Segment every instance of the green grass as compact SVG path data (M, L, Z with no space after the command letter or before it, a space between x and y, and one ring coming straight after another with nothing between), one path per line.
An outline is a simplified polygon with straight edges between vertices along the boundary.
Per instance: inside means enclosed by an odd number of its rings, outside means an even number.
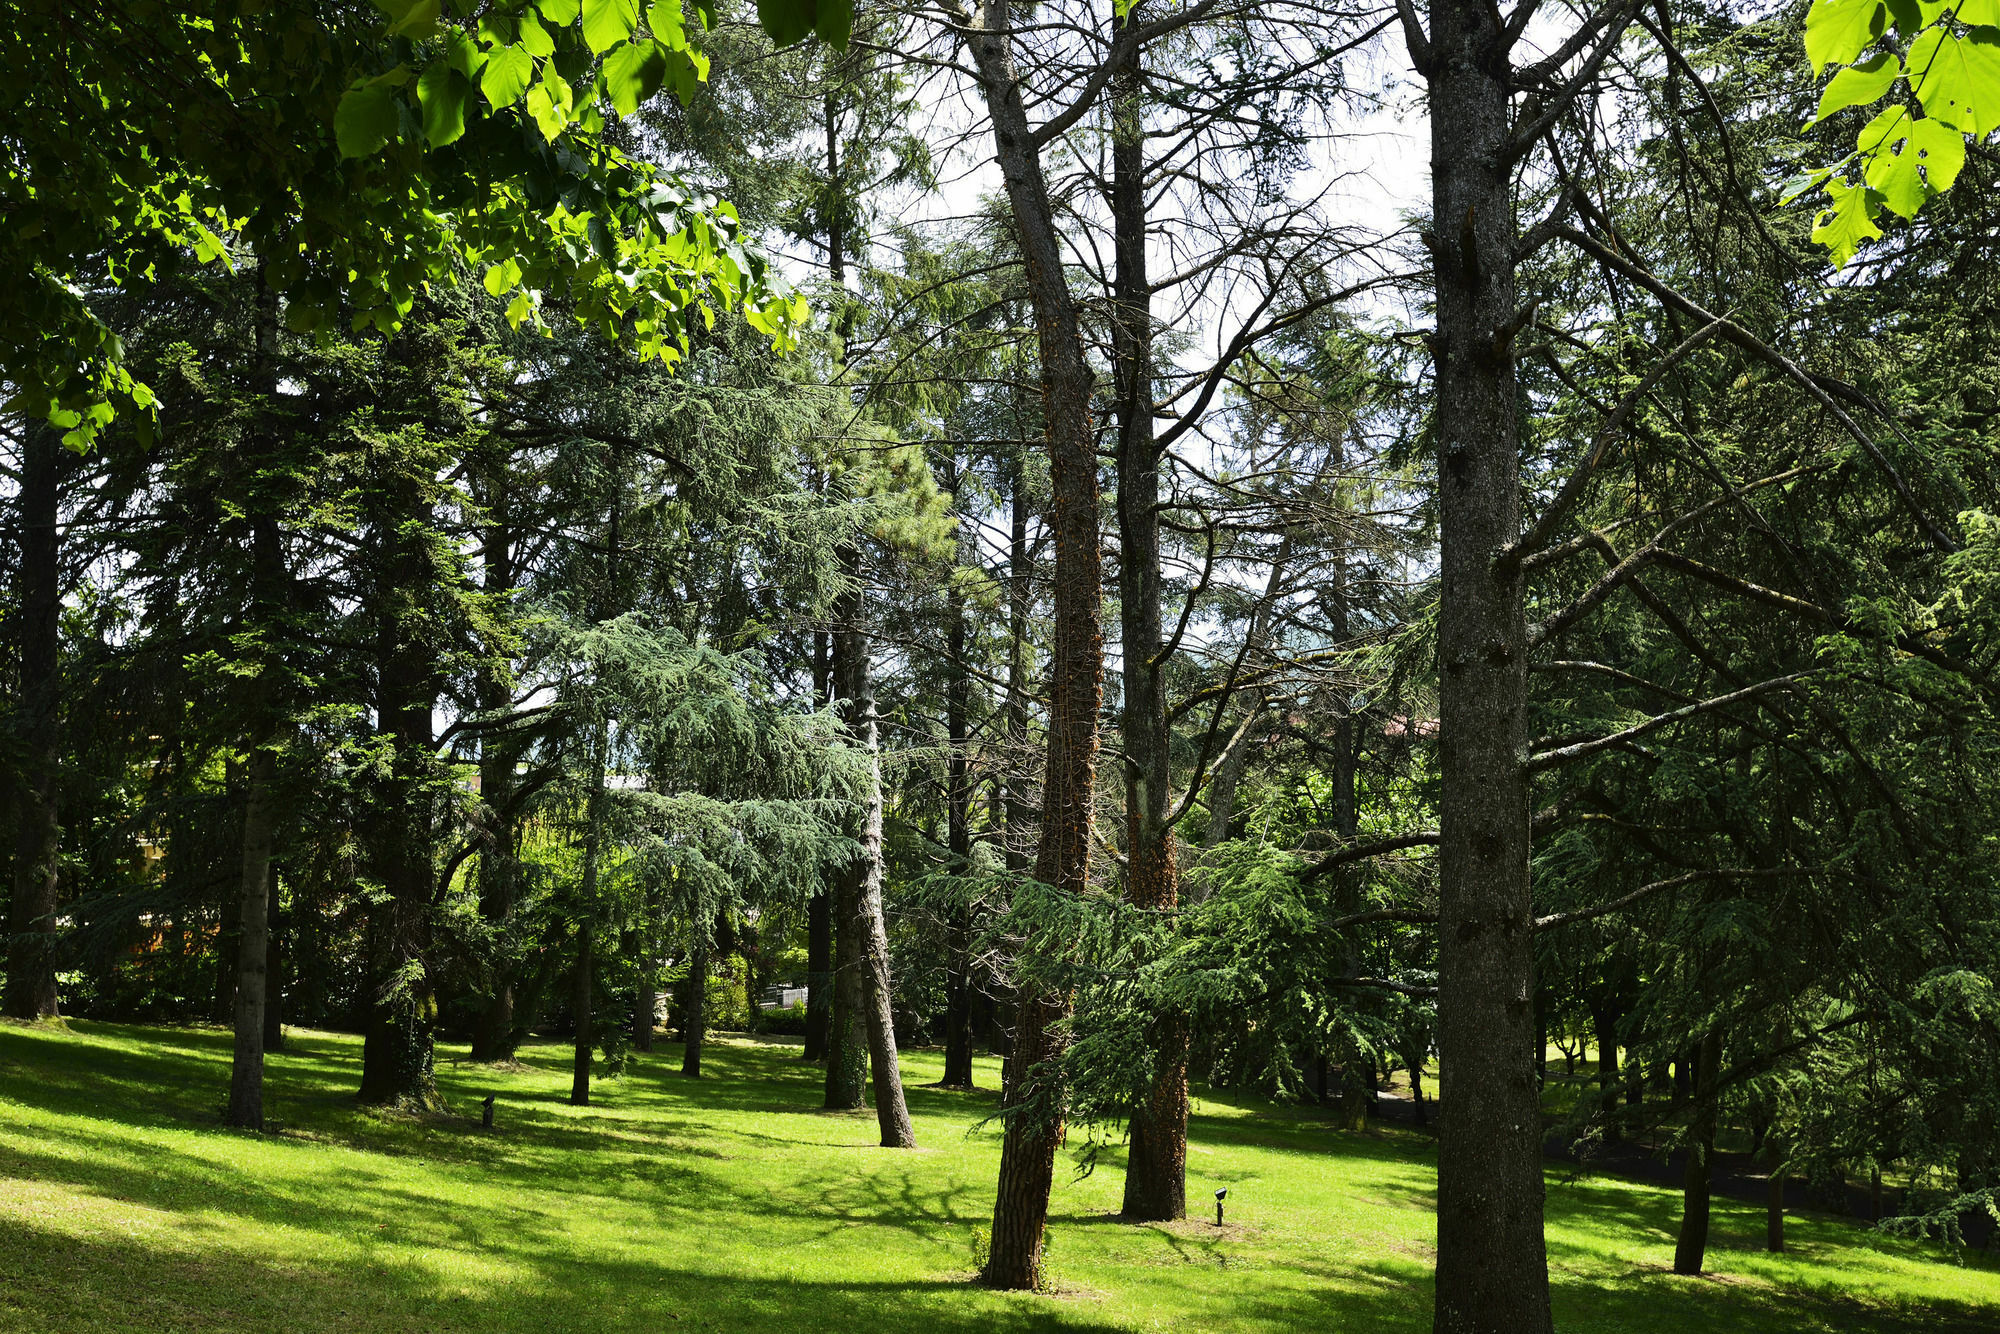
M1427 1330L1435 1157L1423 1137L1403 1132L1335 1133L1305 1111L1202 1093L1191 1126L1189 1192L1204 1206L1217 1185L1230 1187L1229 1225L1129 1226L1115 1222L1123 1155L1108 1151L1094 1176L1060 1175L1051 1218L1055 1295L998 1294L970 1285L972 1231L988 1222L998 1143L993 1128L975 1129L994 1097L920 1088L942 1072L934 1052L905 1055L919 1152L875 1148L873 1116L817 1112L818 1077L789 1046L726 1038L713 1047L708 1079L682 1081L671 1046L598 1086L599 1106L567 1107L567 1049L532 1047L517 1072L440 1060L440 1084L465 1119L415 1120L356 1108L357 1038L300 1031L270 1065L271 1134L225 1132L216 1118L228 1075L229 1039L222 1031L77 1024L64 1028L0 1026L0 1331L403 1331L926 1330ZM1790 1254L1761 1253L1762 1213L1729 1201L1719 1206L1711 1276L1688 1280L1668 1273L1678 1201L1667 1190L1550 1174L1549 1247L1558 1323L1565 1331L1991 1330L2000 1319L2000 1272L1832 1219L1792 1218ZM477 1128L477 1098L500 1094L498 1130Z

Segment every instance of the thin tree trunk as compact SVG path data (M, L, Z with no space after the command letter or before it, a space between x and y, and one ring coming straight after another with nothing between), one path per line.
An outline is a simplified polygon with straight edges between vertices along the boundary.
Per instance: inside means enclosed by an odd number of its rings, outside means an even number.
M1094 378L1088 366L1039 154L1030 129L1010 46L1010 15L1007 0L984 0L977 25L965 37L978 69L1035 313L1040 360L1043 415L1051 462L1051 528L1055 543L1054 604L1048 742L1035 879L1061 892L1080 895L1087 887L1103 666L1097 463L1089 408ZM1007 1116L989 1255L982 1278L995 1287L1030 1290L1042 1284L1043 1237L1055 1156L1064 1134L1063 1096L1050 1057L1057 1053L1057 1025L1068 1012L1069 997L1024 991L1017 1000L1019 1014L1007 1096Z
M833 990L828 1037L828 1061L824 1084L824 1107L830 1110L854 1110L864 1106L869 1061L865 926L861 914L862 885L880 848L871 851L865 847L857 858L836 875L832 905L833 933ZM860 635L853 628L859 620L861 597L858 587L858 552L849 550L843 556L851 575L850 589L838 602L832 648L833 689L851 711L857 703L859 680L866 675L865 665L858 677L853 658L863 650ZM848 713L850 729L855 714Z
M1436 316L1433 433L1437 447L1440 530L1439 686L1441 769L1440 901L1437 1046L1441 1080L1435 1328L1439 1334L1538 1334L1552 1329L1543 1228L1542 1130L1533 1059L1533 938L1530 894L1526 639L1520 564L1495 560L1520 535L1521 469L1511 330L1517 315L1508 64L1500 12L1487 0L1430 0L1430 51L1423 63L1431 117Z
M577 925L577 956L572 977L571 1009L575 1027L573 1054L572 1086L569 1098L570 1106L589 1106L594 1043L593 1014L593 991L595 924L587 917Z
M1718 1117L1716 1086L1721 1044L1720 1031L1713 1028L1700 1039L1695 1076L1694 1103L1684 1175L1684 1209L1676 1247L1674 1269L1679 1274L1694 1275L1702 1273L1710 1225L1711 1172Z
M853 698L859 737L870 761L869 798L861 834L861 871L855 893L855 922L861 946L862 998L865 1009L868 1049L881 1142L884 1147L911 1148L917 1146L902 1087L893 1021L890 957L883 911L883 803L878 744L878 730L865 646L858 646L853 656L858 682Z
M22 693L17 705L22 764L16 785L17 824L9 928L10 933L5 1008L10 1017L30 1020L56 1018L59 1012L56 973L57 915L61 849L58 777L61 755L59 654L61 601L59 500L64 448L53 428L31 421L22 432L22 467L18 491L20 547L18 656Z
M657 993L654 982L656 964L656 952L650 931L642 927L636 935L640 977L633 1004L631 1037L635 1050L645 1052L653 1051L656 1023Z
M246 797L241 855L238 969L234 1003L234 1045L230 1091L225 1118L227 1125L260 1131L264 1125L263 1080L265 1057L265 1016L270 910L269 895L277 778L276 755L267 748L254 751L246 764Z
M816 1062L827 1060L831 1013L833 1006L833 897L828 887L822 886L812 897L808 906L808 981L803 1060Z
M1775 1135L1768 1139L1767 1152L1770 1165L1766 1193L1766 1251L1776 1253L1785 1251L1785 1174L1783 1154Z
M283 1021L285 988L283 967L289 953L283 933L284 920L280 907L280 875L276 861L271 864L267 897L267 977L264 1010L264 1046L266 1053L281 1050L285 1044Z
M1112 335L1118 374L1119 435L1117 501L1123 692L1122 734L1127 844L1127 897L1136 907L1170 913L1178 904L1176 852L1170 823L1171 773L1162 676L1159 456L1154 433L1151 291L1146 263L1147 227L1142 80L1136 46L1123 56L1111 80L1113 186L1112 201L1116 266ZM1132 1110L1122 1214L1135 1222L1180 1219L1186 1215L1187 1033L1184 1017L1166 1013L1157 1023L1157 1068L1141 1103Z
M970 865L973 786L970 775L969 748L970 680L965 667L967 640L964 597L954 584L948 600L949 626L947 652L946 730L949 749L946 779L947 840L953 875L966 875ZM969 907L957 906L947 927L948 956L944 1070L941 1085L948 1088L974 1088L972 1053L972 1022L974 983L971 973L971 924ZM961 537L960 563L967 561L966 541Z
M707 1025L706 998L710 961L710 945L704 938L697 942L691 954L689 974L686 980L687 1000L683 1016L683 1035L684 1051L681 1072L686 1077L697 1078L701 1075L702 1051Z
M802 1060L826 1061L829 1053L830 1026L834 1002L834 945L833 932L834 894L830 886L822 885L808 903L808 967L806 1020ZM828 701L831 689L832 655L831 634L818 630L814 636L814 699L821 706Z
M511 1060L516 1049L515 1012L519 962L503 936L515 907L518 878L518 817L511 807L521 743L488 733L480 740L480 796L487 824L480 860L479 906L482 919L503 942L493 963L492 988L473 1031L471 1059L481 1063ZM477 477L489 521L482 536L483 591L495 598L509 597L516 591L512 493L504 460L486 460ZM512 705L510 683L501 671L482 671L478 684L480 708L493 717Z

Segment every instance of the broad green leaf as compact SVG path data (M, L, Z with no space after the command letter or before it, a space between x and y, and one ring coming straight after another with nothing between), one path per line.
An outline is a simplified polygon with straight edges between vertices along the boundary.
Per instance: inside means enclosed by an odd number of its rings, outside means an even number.
M534 59L521 47L506 46L491 52L480 79L481 90L496 110L510 106L522 96L534 72Z
M1865 176L1868 187L1881 195L1884 205L1905 219L1913 218L1926 198L1926 189L1919 173L1920 155L1908 142L1913 120L1907 107L1891 106L1880 113L1862 132L1859 145L1865 161Z
M343 95L335 110L334 125L339 152L344 157L355 158L369 156L381 150L395 133L398 123L395 92L385 85L352 89Z
M444 40L445 58L449 64L469 81L475 80L486 62L487 57L470 37L457 29L447 30Z
M1789 205L1804 195L1820 188L1832 175L1833 168L1820 168L1793 176L1780 186L1780 205Z
M1909 83L1928 115L1982 137L2000 127L2000 32L1987 28L1974 29L1963 38L1941 26L1926 30L1911 47L1907 63Z
M854 0L820 0L813 29L819 38L836 49L844 51L848 45L852 28Z
M441 13L441 0L375 0L376 7L389 16L388 31L395 35L409 37L424 37L436 23Z
M760 23L775 44L781 47L791 45L802 40L813 31L818 21L817 5L814 0L757 0L757 9ZM828 0L830 4L840 0Z
M560 135L570 122L570 114L573 104L573 95L569 86L552 67L546 67L540 80L527 92L526 107L547 140L552 141Z
M687 48L684 11L680 0L658 0L647 11L646 22L652 37L670 49L683 50Z
M418 81L418 95L423 114L424 135L432 148L444 147L462 137L466 128L467 106L471 89L464 76L441 57L425 69Z
M580 11L580 0L538 0L536 7L545 19L559 27L565 27L577 21Z
M1858 55L1881 36L1885 29L1887 15L1883 0L1815 0L1806 17L1805 46L1817 76L1828 63L1845 65L1852 63ZM760 0L760 17L764 1Z
M1933 192L1941 193L1951 188L1966 161L1967 151L1964 135L1956 128L1931 117L1914 122L1910 129L1910 151L1921 153L1927 182Z
M643 39L625 43L613 49L604 64L604 82L612 103L621 116L633 115L638 106L656 93L665 79L667 63L665 53L657 41Z
M1832 206L1817 215L1810 239L1829 248L1836 267L1843 266L1852 258L1863 241L1878 238L1883 234L1873 220L1867 188L1835 178L1828 182L1828 192L1833 200Z
M1866 106L1878 101L1893 85L1902 72L1901 62L1894 54L1885 52L1856 65L1839 70L1824 90L1814 117L1814 124L1836 112L1854 106Z
M497 297L519 285L522 277L522 271L517 260L510 258L488 268L484 276L484 286L490 295Z
M2000 25L2000 0L1964 0L1957 8L1957 16L1960 22L1969 25L1983 25L1987 26Z
M554 41L547 30L533 14L523 14L519 22L520 45L535 57L547 57L553 54L555 49Z
M615 45L630 38L638 22L638 0L582 0L581 10L583 35L591 51L601 55Z

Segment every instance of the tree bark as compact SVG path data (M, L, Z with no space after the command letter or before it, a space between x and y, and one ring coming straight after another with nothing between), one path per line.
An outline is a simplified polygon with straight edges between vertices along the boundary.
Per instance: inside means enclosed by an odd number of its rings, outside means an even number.
M1773 1135L1766 1146L1770 1164L1766 1195L1766 1251L1774 1253L1783 1252L1785 1248L1785 1224L1784 1220L1785 1198L1785 1174L1782 1151Z
M278 864L274 861L270 867L268 890L266 991L264 1009L264 1048L266 1053L281 1050L285 1044L283 1021L285 989L283 967L289 952L282 930L284 922L280 907L280 878Z
M436 583L423 543L410 529L431 519L417 474L413 470L386 480L373 523L383 535L384 547L371 596L377 623L377 719L390 747L390 774L381 786L371 842L373 857L386 897L371 913L372 972L360 1094L361 1101L438 1112L445 1106L435 1084L434 1048L437 1007L428 958L435 873L432 824L426 789L435 752L433 713L438 691L438 662L423 640L421 593Z
M974 796L969 751L970 678L966 670L967 628L963 594L954 583L948 596L946 724L948 750L946 776L947 843L953 875L965 875L969 869L971 854L971 815ZM974 980L971 975L971 921L969 908L960 904L947 924L947 986L943 1088L974 1088L972 1057ZM961 528L958 553L961 565L969 560L967 533Z
M812 897L808 906L808 985L803 1060L817 1062L827 1060L833 993L833 896L828 887L822 886Z
M697 941L692 951L689 972L686 980L687 1000L683 1015L683 1035L684 1051L681 1072L686 1077L697 1078L701 1075L702 1050L707 1028L706 997L710 960L710 947L707 939Z
M270 913L269 896L278 764L273 750L261 748L253 752L246 764L246 793L239 888L241 896L237 978L234 1002L234 1044L230 1090L225 1118L227 1124L238 1128L263 1130L263 1078L265 1059L265 1013Z
M57 1018L56 946L61 847L59 780L61 753L59 654L61 597L59 503L64 447L54 429L33 421L23 431L22 467L18 492L20 560L18 655L22 692L16 708L22 759L15 789L17 826L10 910L5 1010L10 1017L28 1020Z
M1054 604L1048 743L1035 878L1059 892L1081 894L1087 887L1102 675L1101 562L1095 444L1089 409L1092 382L1042 166L1027 118L1010 44L1010 15L1006 0L984 0L978 22L964 37L977 67L1013 216L1036 320L1044 424L1050 453L1052 496L1050 523L1055 545ZM1058 1049L1054 1027L1068 1011L1069 998L1024 990L1018 998L1018 1023L1005 1101L1008 1111L985 1282L1000 1288L1033 1289L1042 1283L1043 1236L1055 1154L1064 1134L1063 1101L1050 1058Z
M518 881L518 816L511 808L521 744L488 732L480 741L480 796L487 824L480 860L480 914L497 938L502 938L515 907ZM507 597L516 590L513 499L504 461L488 461L477 476L488 519L482 542L483 588L492 597ZM515 1015L518 962L504 940L493 962L492 988L473 1031L470 1059L483 1063L510 1060L516 1049ZM495 717L511 705L511 685L502 672L488 669L480 674L478 689L481 710Z
M1710 1225L1711 1171L1718 1116L1716 1085L1721 1043L1720 1030L1712 1029L1700 1039L1696 1062L1690 1130L1684 1176L1684 1210L1676 1246L1674 1272L1693 1276L1702 1273Z
M808 903L808 966L806 1019L802 1059L820 1063L828 1059L834 994L833 888L823 884ZM823 630L814 633L813 679L815 704L824 705L830 699L832 667L832 635Z
M1510 333L1516 317L1516 225L1511 186L1509 70L1500 12L1487 0L1430 0L1430 50L1422 57L1431 113L1436 318L1434 432L1440 507L1439 677L1441 770L1440 907L1437 1047L1441 1081L1435 1328L1439 1334L1535 1334L1552 1329L1544 1238L1540 1106L1534 1077L1533 938L1529 880L1530 807L1527 774L1527 650L1520 565L1495 559L1520 535L1521 481L1516 383Z
M234 1037L231 1083L225 1119L231 1127L263 1129L263 1083L266 1021L264 1012L269 971L272 856L279 795L277 752L281 712L275 680L280 664L265 651L249 684L245 710L250 729L240 861L237 962L233 1007ZM246 620L273 638L284 603L285 566L280 534L270 495L254 494L250 534L252 582ZM257 296L255 361L260 389L266 394L266 414L277 389L277 296L260 271ZM271 453L272 435L268 417L258 433L265 454ZM254 461L269 467L268 458Z
M869 1058L881 1143L884 1147L915 1148L916 1142L902 1087L893 1022L890 957L883 911L883 802L873 690L865 646L859 644L851 655L856 678L852 697L856 732L870 761L869 798L862 825L858 883L855 888L855 926L860 945L859 959Z
M1135 906L1170 914L1178 903L1176 852L1170 823L1171 771L1162 676L1159 456L1154 433L1152 316L1146 258L1147 229L1142 79L1137 46L1127 48L1111 78L1114 244L1116 264L1112 334L1118 377L1118 445L1117 504L1123 693L1122 731L1127 847L1127 897ZM1182 1015L1164 1013L1156 1026L1157 1064L1149 1088L1132 1112L1122 1215L1135 1222L1180 1219L1186 1215L1187 1029Z
M593 1012L593 992L595 923L587 917L579 923L577 931L577 956L572 977L571 1007L575 1030L573 1053L572 1086L569 1098L570 1106L589 1106L594 1043Z
M657 964L652 935L648 929L642 928L636 934L640 976L633 1003L631 1039L635 1050L645 1052L653 1051L656 1023L657 995L654 981Z

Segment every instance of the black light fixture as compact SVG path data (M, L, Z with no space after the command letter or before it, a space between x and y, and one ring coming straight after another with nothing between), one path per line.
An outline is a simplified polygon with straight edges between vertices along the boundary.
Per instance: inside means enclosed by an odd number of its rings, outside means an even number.
M482 1128L490 1129L494 1126L495 1095L489 1094L483 1100Z
M1215 1190L1216 1212L1216 1225L1220 1228L1223 1224L1224 1201L1229 1191L1225 1187Z

